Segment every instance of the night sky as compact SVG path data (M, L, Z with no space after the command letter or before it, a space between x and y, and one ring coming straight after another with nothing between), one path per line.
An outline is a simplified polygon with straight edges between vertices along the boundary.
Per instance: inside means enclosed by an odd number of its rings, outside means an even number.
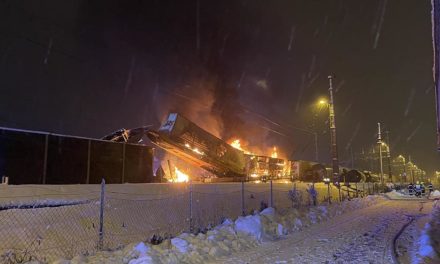
M313 104L321 97L328 95L328 74L334 74L336 117L340 158L343 163L350 159L350 150L357 153L375 144L377 122L381 122L389 134L393 154L411 155L413 161L429 173L440 168L440 158L436 151L435 99L432 74L431 4L429 0L314 0L266 1L250 0L210 1L206 0L156 1L4 1L0 2L0 126L37 130L92 137L101 137L120 128L131 128L150 124L158 126L169 111L178 111L214 134L227 140L236 136L246 140L249 148L264 150L277 144L287 157L297 159L314 159L313 137L296 128L319 131L320 159L329 162L329 140L326 108L319 110Z

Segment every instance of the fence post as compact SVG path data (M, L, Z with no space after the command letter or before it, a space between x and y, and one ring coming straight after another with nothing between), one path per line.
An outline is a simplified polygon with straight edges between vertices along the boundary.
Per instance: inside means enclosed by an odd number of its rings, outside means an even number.
M241 204L242 212L242 216L245 216L245 203L244 196L245 198L244 191L244 181L242 181L241 184Z
M338 188L339 198L339 202L342 202L341 189L341 187L340 182L337 187Z
M98 250L102 250L103 249L104 231L104 216L105 198L105 180L103 177L101 184L100 206L100 214L99 231L99 235Z
M193 192L192 188L193 188L192 184L192 180L190 180L189 183L189 196L190 194L189 201L189 228L191 234L193 231Z
M91 162L90 164L91 154L91 141L89 138L88 143L88 148L87 161L87 165L86 180L86 184L89 184L90 180L90 168Z
M44 156L43 173L42 180L42 184L46 184L46 183L47 174L48 152L49 134L46 134L45 137L45 141Z
M3 177L2 175L2 180L1 184L3 184L8 185L9 183L9 177L5 175Z
M122 165L121 178L121 182L122 184L125 183L125 162L126 148L126 144L124 141L123 145L122 154Z
M273 202L273 187L272 180L270 180L270 207L274 208L272 207L274 207Z

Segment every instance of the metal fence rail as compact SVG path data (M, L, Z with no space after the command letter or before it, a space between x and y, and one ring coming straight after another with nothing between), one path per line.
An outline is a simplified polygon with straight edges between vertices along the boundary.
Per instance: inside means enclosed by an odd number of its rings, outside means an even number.
M330 202L327 194L331 194L331 201L336 202L342 198L357 196L377 192L379 186L369 183L353 185L348 191L342 186L341 191L334 186L329 187L324 184L315 184L316 195L312 197L311 184L303 183L271 183L189 184L177 191L171 188L156 194L145 192L138 193L106 191L104 181L101 192L90 198L62 201L46 200L42 202L40 193L37 201L17 204L0 205L0 263L17 260L28 260L35 259L45 262L53 261L61 257L68 259L80 254L92 254L98 250L110 250L119 248L131 242L148 241L154 236L163 238L175 236L183 232L201 232L221 223L226 218L235 219L240 216L253 213L270 206L280 209L313 205L313 198L317 204ZM289 191L295 188L302 195L302 201L297 204L289 198Z

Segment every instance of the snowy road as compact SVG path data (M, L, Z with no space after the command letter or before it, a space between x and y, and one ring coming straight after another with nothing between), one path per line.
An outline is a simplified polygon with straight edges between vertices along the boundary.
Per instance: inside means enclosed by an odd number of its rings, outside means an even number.
M260 246L249 251L237 253L217 263L394 263L392 258L393 248L393 240L396 235L408 221L410 216L418 216L430 213L432 208L432 202L425 200L410 201L406 200L387 200L382 203L341 215L324 222L290 235L285 239L272 242L265 242ZM407 263L402 258L401 263Z

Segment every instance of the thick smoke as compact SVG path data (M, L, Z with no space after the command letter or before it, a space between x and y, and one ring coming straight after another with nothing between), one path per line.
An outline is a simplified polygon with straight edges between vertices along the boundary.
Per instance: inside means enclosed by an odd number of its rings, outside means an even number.
M176 112L182 115L217 137L221 138L223 130L223 122L220 115L213 112L213 106L215 102L215 97L213 85L209 80L203 79L192 80L185 85L172 90L167 90L158 96L158 100L156 102L156 110L158 115L158 119L162 121L166 118L168 113L172 112Z

